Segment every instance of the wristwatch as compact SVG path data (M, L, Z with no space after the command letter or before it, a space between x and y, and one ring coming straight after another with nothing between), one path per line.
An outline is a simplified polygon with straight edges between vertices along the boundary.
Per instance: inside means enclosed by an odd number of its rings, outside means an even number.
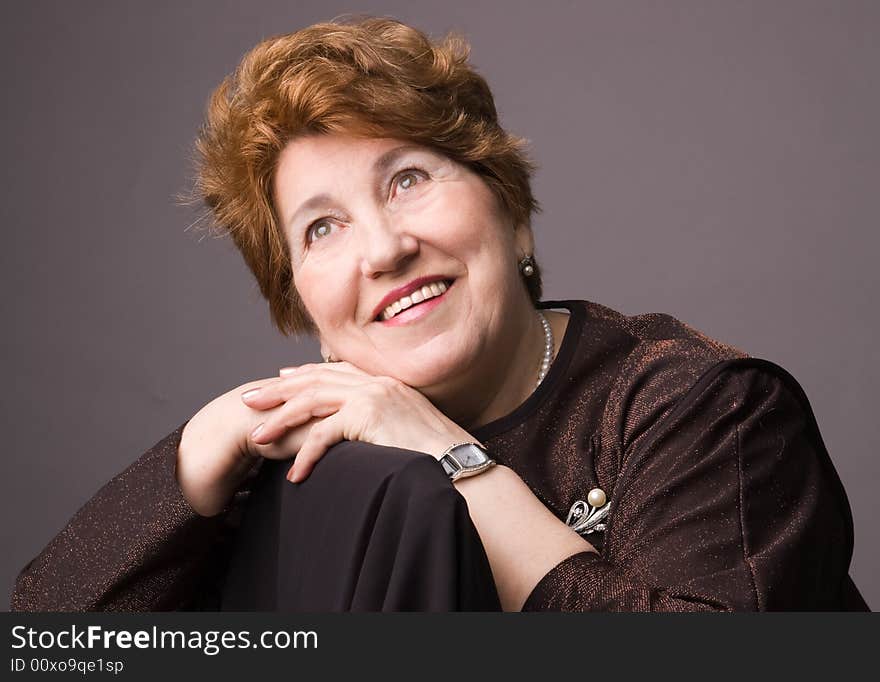
M483 472L495 465L495 461L490 458L488 453L479 443L468 442L453 445L447 449L438 460L452 482L462 478L472 476Z

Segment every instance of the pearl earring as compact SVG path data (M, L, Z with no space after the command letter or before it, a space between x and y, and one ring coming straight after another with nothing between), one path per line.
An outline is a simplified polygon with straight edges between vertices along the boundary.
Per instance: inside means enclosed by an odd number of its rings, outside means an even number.
M527 255L519 263L519 268L522 274L526 277L530 277L534 274L535 270L535 264L534 260L531 255Z

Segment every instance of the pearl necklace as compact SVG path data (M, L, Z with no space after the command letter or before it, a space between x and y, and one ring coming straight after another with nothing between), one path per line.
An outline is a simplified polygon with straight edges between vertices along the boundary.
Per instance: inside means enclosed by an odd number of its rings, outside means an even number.
M537 385L541 384L547 373L553 358L554 346L554 340L551 327L544 313L539 311L538 315L543 328L545 342L544 349L538 375Z

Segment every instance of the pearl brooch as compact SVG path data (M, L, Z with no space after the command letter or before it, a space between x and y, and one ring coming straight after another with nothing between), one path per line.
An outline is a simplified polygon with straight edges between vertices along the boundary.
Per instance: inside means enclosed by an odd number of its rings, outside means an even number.
M595 532L603 532L607 526L605 522L609 512L610 503L607 499L606 493L600 488L595 488L589 491L586 502L578 500L572 505L565 523L582 536Z
M602 489L598 488L593 488L588 494L587 500L589 504L593 507L601 507L605 504L606 500L606 494Z

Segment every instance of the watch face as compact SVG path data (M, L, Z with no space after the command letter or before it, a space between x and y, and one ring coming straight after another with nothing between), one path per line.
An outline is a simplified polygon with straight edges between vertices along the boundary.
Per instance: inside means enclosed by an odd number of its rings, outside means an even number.
M479 449L473 445L469 444L456 449L453 454L457 460L461 463L464 468L474 467L484 463L487 459L486 455Z

